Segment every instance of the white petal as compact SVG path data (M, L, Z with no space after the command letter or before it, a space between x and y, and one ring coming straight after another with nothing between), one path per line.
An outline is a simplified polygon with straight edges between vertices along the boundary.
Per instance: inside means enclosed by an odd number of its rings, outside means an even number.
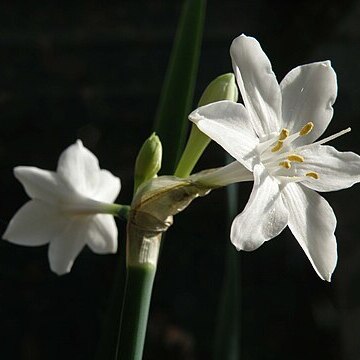
M99 215L94 216L93 215L86 232L84 235L86 238L86 242L89 247L96 253L102 254L111 253L115 253L117 250L117 237L118 233L116 225L114 218L110 215L99 214Z
M240 104L229 101L221 101L198 108L189 115L189 119L195 123L201 131L219 144L231 155L235 158L247 168L252 171L254 157L256 157L255 149L259 140L251 124L247 110Z
M337 85L336 74L329 61L324 61L305 65L297 67L289 72L282 81L280 85L282 93L282 111L283 127L287 128L295 132L299 131L307 122L314 122L314 127L311 133L296 140L297 145L306 144L310 144L320 136L326 129L333 115L333 110L332 106L335 101L337 94Z
M85 148L79 139L76 143L68 147L60 156L57 169L59 176L74 190L85 196L92 197L98 188L99 184L100 170L98 160L95 155Z
M231 230L231 240L238 250L254 251L266 241L275 237L286 227L288 219L288 213L283 203L278 184L268 173L261 164L254 167L254 186L248 202L243 212L234 219Z
M291 183L286 185L283 191L284 201L289 211L289 227L307 256L315 270L322 279L330 281L337 262L337 250L336 239L334 233L336 226L336 218L332 209L326 200L314 191L295 183Z
M109 171L105 170L101 170L100 173L99 184L97 189L94 194L93 199L103 202L113 203L117 197L120 191L121 187L121 183L119 178L112 175Z
M63 229L66 223L66 219L54 209L54 207L38 200L31 200L21 207L11 220L3 236L4 239L16 244L26 246L39 246L47 243L58 236L58 235Z
M302 182L303 184L312 189L323 192L330 191L335 191L351 187L353 184L360 182L360 156L352 152L340 152L331 146L311 145L303 148L299 153L304 157L305 161L302 163L294 165L305 174L310 171L319 173L319 180L308 178L310 180Z
M232 59L234 72L246 107L250 113L254 128L259 136L264 136L272 132L276 132L280 130L281 111L281 94L279 85L273 71L269 60L256 39L242 35L234 39L230 48L230 54Z
M44 170L35 167L19 166L14 169L14 175L23 185L27 194L32 198L41 200L50 203L56 203L60 200L73 197L74 193L71 189L67 188L55 172Z
M239 182L248 181L253 181L253 173L247 169L237 161L233 161L233 162L223 167L201 171L201 172L191 175L189 179L193 182L195 182L205 186L216 187L220 187Z
M50 242L48 252L49 261L51 270L57 274L60 275L70 272L75 259L83 248L86 242L86 230L89 224L88 217L74 217L69 219L66 225L62 230L58 232L57 237Z

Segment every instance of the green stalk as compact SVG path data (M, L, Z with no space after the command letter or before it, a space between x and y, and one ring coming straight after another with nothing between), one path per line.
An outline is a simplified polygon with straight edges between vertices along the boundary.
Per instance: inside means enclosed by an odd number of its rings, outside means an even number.
M184 178L189 176L199 159L211 140L208 136L201 132L196 125L193 124L192 126L190 135L184 151L180 160L177 168L174 175L181 178Z
M185 0L174 43L158 107L154 129L161 140L165 155L162 162L162 173L173 173L185 143L188 123L187 117L192 105L199 59L205 12L205 6L206 0ZM127 232L127 277L118 347L115 360L141 360L143 351L151 295L156 269L162 234L165 229L159 230L159 227L147 229L154 219L151 215L142 212L130 211Z
M161 240L162 233L157 231L153 231L152 223L153 219L152 215L146 213L141 210L132 209L129 213L127 228L127 240L126 259L127 277L121 317L120 329L118 346L116 354L116 360L141 360L143 352L150 304L152 291L156 270Z
M156 267L149 264L143 265L128 266L124 300L123 303L121 325L121 332L116 357L117 360L141 360L142 356L146 332L152 289L156 271Z

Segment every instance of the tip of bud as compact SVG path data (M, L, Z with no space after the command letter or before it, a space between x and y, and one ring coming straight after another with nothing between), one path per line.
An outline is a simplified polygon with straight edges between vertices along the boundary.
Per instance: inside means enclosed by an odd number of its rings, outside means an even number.
M160 169L162 160L162 148L161 141L154 131L150 136L144 143L141 148L138 154L135 164L135 175L134 173L135 181L135 190L144 182L155 177Z
M236 84L235 77L233 73L228 73L221 75L214 79L207 87L203 93L199 101L198 106L203 106L215 102L224 100L228 100L232 101L237 102L238 98L238 90Z

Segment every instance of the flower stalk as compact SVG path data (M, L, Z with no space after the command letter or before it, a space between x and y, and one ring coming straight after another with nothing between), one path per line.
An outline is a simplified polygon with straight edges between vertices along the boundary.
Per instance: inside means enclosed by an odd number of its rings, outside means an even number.
M153 284L155 276L162 236L172 224L174 215L183 210L197 197L206 195L215 186L205 185L207 177L211 179L209 173L220 171L215 169L204 174L198 174L193 178L183 179L167 176L154 178L140 186L134 198L128 215L127 234L127 252L126 257L127 277L122 311L120 332L116 357L117 360L141 360L145 339L147 322ZM205 183L201 182L204 177Z
M129 215L127 229L126 267L127 271L125 290L123 301L119 339L116 357L117 360L141 360L143 352L149 311L151 299L152 289L155 277L160 246L161 242L162 232L152 230L146 227L151 226L152 217L141 211L139 216L136 210L130 210Z
M127 274L124 298L122 310L121 329L116 357L117 360L141 360L142 358L146 332L151 296L156 270L156 266L149 264L133 265L127 266Z

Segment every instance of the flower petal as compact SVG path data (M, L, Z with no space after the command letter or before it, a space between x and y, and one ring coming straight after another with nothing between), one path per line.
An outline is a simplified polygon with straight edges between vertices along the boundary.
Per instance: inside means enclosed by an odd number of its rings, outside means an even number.
M245 168L244 166L237 161L234 161L229 164L225 166L218 168L206 170L200 172L192 175L189 178L191 181L199 184L203 186L216 187L220 187L239 182L249 181L253 181L253 173Z
M99 185L100 170L98 160L95 155L85 148L80 140L77 140L77 142L66 149L60 156L58 164L57 171L62 180L68 184L68 186L84 196L92 197Z
M47 243L58 236L66 224L66 219L51 206L39 200L31 200L21 207L11 220L3 236L3 238L12 243L25 246L39 246Z
M221 146L248 169L252 170L254 159L256 155L255 150L259 140L250 122L248 113L243 105L229 101L221 101L198 108L189 115L189 119L197 125L200 130Z
M118 233L116 225L114 218L110 215L98 214L100 215L92 216L88 226L84 235L86 238L86 242L93 252L101 254L111 253L115 253L117 250L117 237Z
M60 199L67 198L71 198L75 195L72 190L67 188L55 172L44 170L35 167L19 166L14 169L14 174L24 187L26 192L31 198L41 200L48 203L57 203Z
M280 83L282 94L282 111L283 127L287 128L295 132L299 131L307 122L314 122L314 129L306 136L302 136L296 140L296 145L310 144L320 136L326 129L333 115L333 110L332 106L335 101L337 94L337 83L336 74L331 65L330 61L313 63L297 67L290 71Z
M288 212L283 203L278 184L268 173L264 166L260 164L254 167L254 186L248 202L243 212L234 219L231 229L231 240L238 250L252 251L256 249L266 241L271 239L278 235L286 226L288 221Z
M310 179L301 183L314 190L322 192L335 191L351 187L353 184L360 182L360 156L352 152L339 152L333 146L311 145L303 148L299 153L306 159L303 163L296 164L298 170L303 172L304 174L308 172L315 172L319 174L319 179L307 178Z
M76 218L69 218L69 219L65 227L63 227L62 231L59 231L56 237L50 241L48 252L49 261L51 270L57 274L60 275L70 272L75 259L78 255L85 245L86 239L85 235L89 222L88 217L80 217Z
M86 244L96 253L114 253L117 249L117 228L113 217L109 215L100 214L98 215L83 216L74 218L70 218L66 225L50 243L48 252L50 265L52 271L60 275L70 272L75 259Z
M99 184L95 194L94 192L93 199L103 202L113 203L117 197L119 193L121 188L121 184L120 179L112 174L106 170L101 170L100 173Z
M232 59L234 72L237 80L244 103L250 114L251 120L258 135L261 137L280 130L281 108L281 94L279 85L273 71L269 60L256 39L242 35L233 40L230 50L230 54Z
M336 239L334 233L336 226L336 218L332 209L326 200L314 191L295 183L289 183L283 190L283 195L284 201L289 211L289 227L307 256L318 275L324 280L331 281L331 276L335 268L337 261L337 250Z

